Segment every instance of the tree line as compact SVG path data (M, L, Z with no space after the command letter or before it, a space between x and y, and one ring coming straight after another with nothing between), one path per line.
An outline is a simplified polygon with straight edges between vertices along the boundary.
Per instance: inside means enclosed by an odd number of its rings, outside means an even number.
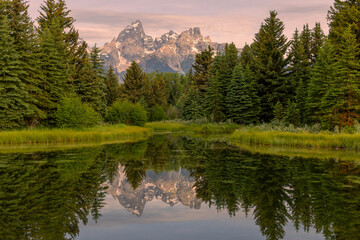
M328 15L330 33L326 37L318 22L314 28L310 29L308 24L304 24L302 31L296 29L291 40L287 39L283 32L285 28L284 24L278 17L276 11L271 11L269 16L262 24L259 31L255 36L253 44L246 44L240 53L233 43L226 45L224 53L216 53L210 48L197 55L192 70L189 87L182 100L182 117L189 120L207 117L216 122L224 121L228 119L241 124L278 121L296 125L313 124L317 123L328 129L332 129L336 126L341 128L354 125L359 121L360 95L360 68L359 55L360 31L359 4L355 1L342 1L336 0Z
M151 80L144 74L130 68L125 78L125 84L120 86L115 70L111 65L107 70L100 56L101 50L95 45L89 53L87 43L80 38L78 32L74 26L75 19L71 16L64 0L47 0L43 2L39 11L40 15L35 22L30 18L28 11L29 4L24 0L6 0L0 2L0 129L9 129L38 126L57 126L76 127L80 125L93 125L102 121L106 121L108 109L116 101L124 98L129 101L134 102L147 100L147 110L149 114L145 120L160 114L160 118L164 118L165 101L169 98L174 99L178 93L165 92L165 84L179 84L182 77L176 76L172 83L167 83L160 77L160 73L153 74ZM147 91L143 99L137 98L138 91L133 91L132 96L128 95L128 79L142 81L142 77L146 78L146 85Z
M0 4L0 129L10 129L29 126L75 126L68 123L69 116L81 123L85 121L89 125L103 121L139 122L181 118L185 120L205 119L216 122L230 121L241 124L246 124L279 121L294 125L319 124L328 129L348 127L357 124L360 117L360 90L359 85L360 59L360 8L357 1L343 0L336 0L328 14L330 32L326 37L318 22L312 30L306 23L301 31L296 30L289 41L284 34L285 25L278 17L276 11L270 11L270 16L264 20L252 44L246 44L240 51L233 43L226 44L224 52L215 52L210 47L195 56L195 61L189 73L185 75L173 73L145 73L137 63L133 62L126 72L121 85L113 68L105 69L100 54L100 49L94 46L89 55L87 43L79 38L79 34L74 25L75 19L71 17L64 0L46 0L41 6L40 15L36 20L36 27L28 13L28 3L23 0L4 0ZM126 113L129 117L113 115Z

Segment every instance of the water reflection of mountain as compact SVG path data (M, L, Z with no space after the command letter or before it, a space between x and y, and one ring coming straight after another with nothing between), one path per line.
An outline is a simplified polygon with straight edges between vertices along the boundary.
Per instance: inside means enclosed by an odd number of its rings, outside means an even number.
M201 200L197 199L195 189L193 188L194 182L187 170L181 169L178 171L155 173L152 171L147 171L146 176L137 188L134 189L132 185L127 180L126 174L123 167L120 167L117 175L112 183L105 183L109 186L108 191L123 207L133 214L140 217L143 213L147 202L150 202L155 199L160 200L166 204L173 206L179 203L193 209L200 209L201 204Z

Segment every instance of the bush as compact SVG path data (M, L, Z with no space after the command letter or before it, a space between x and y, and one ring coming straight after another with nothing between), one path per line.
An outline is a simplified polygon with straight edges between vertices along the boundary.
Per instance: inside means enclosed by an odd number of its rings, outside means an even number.
M101 119L99 114L95 110L89 106L81 102L80 98L63 98L59 103L56 111L55 112L55 119L57 127L68 128L73 128L90 127L99 124Z
M168 118L167 114L166 113L162 107L158 105L155 105L151 110L151 121L158 121L167 120Z
M112 123L112 124L123 123L130 125L133 125L142 126L146 123L147 119L147 113L144 107L139 103L134 104L130 102L126 101L117 101L110 107L109 108L107 112L106 121Z

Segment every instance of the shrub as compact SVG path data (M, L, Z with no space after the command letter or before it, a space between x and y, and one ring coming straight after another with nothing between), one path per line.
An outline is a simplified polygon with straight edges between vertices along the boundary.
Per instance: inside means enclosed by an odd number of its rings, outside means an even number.
M134 104L130 102L126 101L117 101L110 107L109 108L107 112L106 121L111 123L113 124L120 123L124 123L129 125L133 125L142 126L146 123L147 119L147 113L144 107L139 103Z
M59 103L56 111L55 112L55 119L57 127L68 128L73 128L90 127L99 124L101 119L99 114L92 108L84 103L81 102L80 98L63 98Z
M155 105L151 110L151 121L158 121L167 120L168 118L166 113L162 107L158 105Z

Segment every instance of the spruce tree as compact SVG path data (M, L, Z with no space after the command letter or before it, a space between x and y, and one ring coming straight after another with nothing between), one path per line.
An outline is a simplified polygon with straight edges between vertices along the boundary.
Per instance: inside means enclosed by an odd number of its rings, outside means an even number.
M330 82L330 85L322 101L322 108L329 125L337 125L341 127L345 126L354 125L360 118L359 109L360 111L360 64L357 58L360 54L360 46L356 39L356 35L352 31L351 26L348 26L343 33L341 37L343 39L337 45L337 51L336 58L338 65L339 75Z
M254 58L253 53L251 48L252 47L247 44L246 43L242 50L240 56L239 60L242 66L246 66L249 65L252 70L254 66Z
M280 120L281 122L284 116L284 108L281 102L278 101L275 106L274 109L274 119L280 122Z
M61 31L56 22L50 25L52 29L44 28L40 35L40 41L39 64L41 72L41 82L38 84L42 91L42 95L39 97L40 107L47 115L51 119L57 104L63 97L69 94L73 94L73 88L69 81L69 68L62 36Z
M315 63L318 56L319 52L325 41L325 35L321 27L320 23L316 23L315 26L312 31L311 36L311 57L312 63Z
M299 109L296 104L296 103L290 100L288 100L286 110L285 110L283 119L285 123L296 125L298 125L300 124L300 120Z
M92 97L94 98L92 102L96 102L97 106L94 108L96 111L104 116L105 114L107 104L106 99L106 92L105 77L104 62L101 58L100 54L100 50L95 44L92 49L91 53L90 54L90 62L92 67L95 72L97 77L96 84L97 84L96 89L96 95Z
M307 112L308 120L313 123L317 122L319 124L322 120L322 112L321 101L329 87L330 83L335 81L338 75L339 70L338 65L335 60L336 53L334 47L330 42L331 41L326 41L323 46L320 50L317 60L313 68L311 77L308 88L307 107Z
M26 121L33 113L30 104L30 98L25 88L25 84L21 81L20 77L23 73L22 65L20 59L21 57L16 50L9 25L9 22L6 16L1 16L0 23L0 129L9 129L21 127L25 125Z
M229 116L234 122L244 124L255 123L259 121L260 107L260 102L255 85L255 79L254 75L250 69L248 64L244 69L239 63L235 68L233 72L233 76L230 85L230 90L226 100Z
M205 97L205 101L206 109L205 111L207 116L209 116L212 120L213 121L217 122L221 122L226 119L225 118L225 113L224 115L225 107L225 100L221 90L222 85L220 81L219 80L219 75L217 71L216 73L211 75L207 89Z
M311 31L308 24L305 24L303 27L303 29L300 35L300 40L303 46L304 52L305 55L307 59L311 59ZM298 31L297 29L296 31Z
M118 79L118 77L116 76L114 68L111 65L108 70L107 74L105 78L106 94L106 101L108 106L111 106L120 96L120 85Z
M210 76L212 63L214 59L213 58L214 52L213 54L213 49L209 46L208 48L195 56L195 61L193 65L192 66L193 71L191 76L192 80L192 84L197 88L202 96L204 95Z
M148 79L146 75L135 61L133 61L131 65L126 71L126 73L123 79L123 83L120 88L120 94L121 98L128 100L134 103L139 102L142 96L144 96L144 92L148 89L143 88L148 84L144 84Z
M76 79L75 83L75 87L77 95L81 98L82 102L86 103L94 109L97 113L104 115L106 106L104 99L104 93L102 88L103 80L99 78L97 73L95 69L91 65L89 57L85 57L83 61L83 66L78 73L80 74Z
M192 85L186 94L185 97L183 104L183 108L181 113L182 119L187 120L195 120L200 119L204 117L204 111L203 104L204 106L204 101L199 93L200 91L199 89L194 87Z
M30 121L30 124L34 124L39 120L44 119L44 113L39 108L39 95L43 95L38 85L40 80L38 54L37 56L38 48L38 39L33 22L30 17L28 11L29 4L23 0L13 0L11 1L3 1L2 3L1 12L7 15L12 36L14 40L14 45L19 55L19 60L22 65L22 72L19 76L22 82L26 85L26 89L29 94L31 99L30 106L35 113Z
M286 101L289 97L287 90L289 85L287 79L285 78L286 68L288 62L285 54L288 47L287 39L283 33L285 27L282 21L277 17L277 13L271 10L269 18L265 19L265 23L263 23L259 31L255 36L254 42L252 45L257 75L257 82L259 89L259 96L261 96L261 106L262 110L261 115L261 119L265 121L270 121L273 117L273 110L275 105L278 101L282 102Z
M292 39L290 48L289 57L289 66L288 71L290 83L288 92L293 96L292 101L295 101L299 111L300 122L304 124L306 117L306 100L307 90L310 79L311 73L310 50L310 43L305 41L306 47L304 45L304 41L301 40L301 36L299 36L298 30L296 30ZM306 51L310 51L307 54Z

